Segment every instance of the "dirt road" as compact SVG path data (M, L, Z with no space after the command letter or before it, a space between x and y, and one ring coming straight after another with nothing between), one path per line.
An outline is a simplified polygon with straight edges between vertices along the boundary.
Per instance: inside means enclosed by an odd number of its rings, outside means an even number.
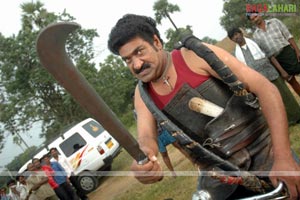
M113 200L114 198L115 197L129 190L135 184L138 184L136 180L132 177L119 177L113 176L115 177L107 177L103 179L105 179L96 190L92 193L88 195L90 200Z

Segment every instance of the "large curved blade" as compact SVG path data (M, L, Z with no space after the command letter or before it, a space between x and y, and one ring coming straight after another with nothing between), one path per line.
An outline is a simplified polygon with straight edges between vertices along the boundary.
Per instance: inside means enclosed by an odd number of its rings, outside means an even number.
M102 99L91 86L85 78L74 65L66 52L65 48L66 40L69 34L80 27L80 24L69 22L61 22L52 24L43 29L38 36L36 46L38 55L41 63L53 76L59 83L62 86L73 96L75 100L97 120L120 144L137 162L146 162L147 158L143 152L140 149L137 142Z

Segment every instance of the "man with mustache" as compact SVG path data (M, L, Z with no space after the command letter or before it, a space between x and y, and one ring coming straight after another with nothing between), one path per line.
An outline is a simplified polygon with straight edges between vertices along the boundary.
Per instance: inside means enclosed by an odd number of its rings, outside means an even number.
M275 187L282 180L287 186L291 198L296 199L300 190L300 177L295 175L284 176L275 172L280 171L299 171L300 169L293 157L290 147L290 143L288 135L288 125L284 106L278 89L267 79L259 73L247 66L225 51L213 45L204 44L205 53L214 53L225 65L221 70L229 72L228 76L224 76L223 81L236 76L238 80L232 85L225 85L220 80L219 71L215 71L204 58L197 55L192 51L184 47L168 53L163 47L163 41L156 27L156 22L150 17L132 14L127 14L120 19L112 29L108 41L108 47L114 54L118 55L125 61L133 75L141 81L135 91L134 102L137 118L138 141L141 148L149 158L149 162L142 164L133 161L131 168L137 179L142 183L148 184L161 181L163 177L161 166L157 161L158 150L157 139L157 122L166 127L174 130L168 130L175 137L180 139L179 144L188 152L192 154L195 147L199 143L212 153L217 155L228 161L236 164L243 170L255 170L270 171L269 177ZM199 180L199 189L204 192L208 192L212 199L235 199L242 196L246 196L251 192L244 188L224 183L209 176L201 176ZM187 99L194 96L203 97L224 108L223 112L217 116L211 117L189 110ZM256 102L246 103L249 99L245 98L240 98L238 93L233 95L228 86L235 91L243 87L243 94L247 95L248 90L257 96L262 111L255 106ZM209 157L202 158L198 155L194 155L200 167L202 172L210 171L219 167L216 165L208 165ZM172 123L178 125L184 132L174 132L175 129ZM150 95L150 103L142 94ZM183 44L188 46L190 40L184 40ZM155 104L159 111L149 105ZM159 120L165 117L168 116L168 120ZM160 116L162 111L165 116ZM192 142L187 144L187 140Z
M30 195L32 193L40 200L58 200L58 198L50 185L48 181L49 180L48 177L44 171L40 169L37 169L33 163L29 163L27 166L27 170L30 174L28 178L27 177L27 182Z

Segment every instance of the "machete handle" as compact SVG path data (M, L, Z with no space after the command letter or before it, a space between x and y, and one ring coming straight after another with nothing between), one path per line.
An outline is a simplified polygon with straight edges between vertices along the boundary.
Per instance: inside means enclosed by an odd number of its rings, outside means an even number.
M224 109L221 107L205 99L197 97L192 97L194 98L191 98L188 104L189 108L194 111L212 117L216 117L220 115L223 111Z
M75 66L67 54L65 48L67 37L74 31L80 27L79 24L72 22L57 22L49 25L43 29L42 29L37 38L36 45L38 56L43 67L57 80L59 84L67 90L79 104L99 122L120 144L140 165L148 162L148 158L141 150L135 138L131 135L120 121L88 82L78 69Z

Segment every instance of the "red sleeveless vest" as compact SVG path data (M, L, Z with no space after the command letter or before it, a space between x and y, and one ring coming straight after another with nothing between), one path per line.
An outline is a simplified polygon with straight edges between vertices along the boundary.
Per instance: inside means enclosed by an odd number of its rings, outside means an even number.
M200 85L204 82L209 79L209 76L198 74L190 70L190 69L185 62L180 51L181 50L175 50L173 51L172 52L172 58L175 69L177 74L177 78L175 86L172 92L166 95L160 95L156 93L151 84L149 84L149 93L152 99L156 105L161 111L167 103L171 100L182 86L185 82L193 88L195 88Z

